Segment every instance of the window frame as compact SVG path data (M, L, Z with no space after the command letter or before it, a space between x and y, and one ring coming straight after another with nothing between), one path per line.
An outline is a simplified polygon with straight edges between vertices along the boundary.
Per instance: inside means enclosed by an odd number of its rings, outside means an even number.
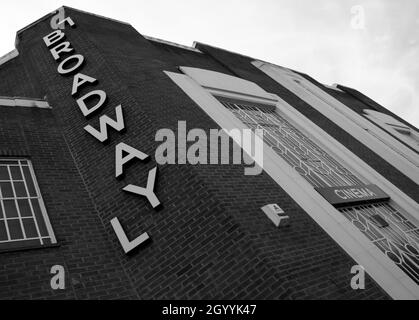
M36 216L28 194L29 205L31 209L31 213L37 229L38 236L35 238L21 239L15 240L11 240L7 223L4 221L7 233L8 240L3 240L1 244L6 244L4 248L0 248L0 253L26 250L33 249L40 249L50 247L54 247L58 245L58 243L50 220L35 173L31 159L28 157L10 157L0 156L0 161L17 161L21 170L22 176L26 191L28 191L28 182L23 172L23 165L20 161L26 161L36 194L36 198L38 202L42 217L48 236L41 236ZM1 219L6 221L6 211L4 205L4 199L0 190L0 205L3 213ZM14 195L12 199L16 202L21 197L17 197L16 194L13 183L13 178L9 169L10 182L11 182ZM21 228L23 228L22 218L19 207L16 203L16 209L18 213L18 219L21 225ZM40 244L29 244L25 245L25 241L38 240ZM17 243L22 242L22 245L12 246L10 248L6 247L8 243ZM44 239L49 239L49 243L44 243Z

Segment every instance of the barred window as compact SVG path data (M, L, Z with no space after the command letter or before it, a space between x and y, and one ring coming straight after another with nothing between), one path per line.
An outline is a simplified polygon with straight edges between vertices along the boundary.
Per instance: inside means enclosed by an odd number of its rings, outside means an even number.
M0 159L0 252L17 249L35 248L55 244L56 240L36 181L35 176L31 162L27 159Z

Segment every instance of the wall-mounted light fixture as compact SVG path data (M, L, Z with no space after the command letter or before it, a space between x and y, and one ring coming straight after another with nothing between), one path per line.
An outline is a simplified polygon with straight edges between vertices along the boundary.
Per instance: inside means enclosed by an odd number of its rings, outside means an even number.
M285 212L276 204L269 204L261 208L262 210L266 215L274 224L277 228L288 226L289 226L289 216L285 214Z

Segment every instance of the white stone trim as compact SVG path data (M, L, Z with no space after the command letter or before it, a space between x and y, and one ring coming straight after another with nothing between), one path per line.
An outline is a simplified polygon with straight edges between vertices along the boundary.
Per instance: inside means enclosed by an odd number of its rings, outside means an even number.
M202 53L199 49L192 47L183 45L169 41L145 35L142 35L144 38L150 41L152 41L164 44L176 47L195 52L199 53L203 54Z
M344 92L336 86L339 86L337 85L339 84L335 83L331 85L323 84L324 86L330 89L332 89L339 92Z
M410 146L419 152L419 145L414 143L399 132L396 129L402 130L409 134L409 135L414 136L419 140L419 133L412 128L399 121L393 117L389 115L376 111L368 109L363 109L364 116L372 121L385 130L397 137L402 141ZM411 157L412 162L413 162L419 167L419 154L405 154L406 157ZM398 146L393 143L398 140L396 140L394 138L385 141L387 143L395 148ZM387 137L383 137L384 139Z
M0 107L2 106L23 107L33 107L47 109L51 109L51 106L46 101L30 99L22 98L21 98L0 97Z
M40 188L38 184L38 180L36 178L35 172L32 164L32 160L26 159L28 162L29 168L34 184L34 186L38 195L38 198L39 204L48 234L49 234L51 241L52 244L56 244L57 240L51 223L49 217L44 201L42 195Z
M231 51L218 47L211 45L206 44L198 41L194 41L193 43L193 47L197 49L198 49L197 47L198 45L202 45L210 47L221 50L222 51L234 54L235 55L251 59L253 59L253 58L243 54L239 53L238 53Z
M193 79L203 87L212 91L227 92L232 95L239 93L246 92L247 95L257 99L265 99L272 102L275 102L275 98L255 83L229 75L218 72L196 68L182 66L178 68L185 74Z
M419 168L416 164L417 155L407 147L395 139L389 134L343 104L307 80L289 70L265 62L255 61L252 64L303 100L340 127L369 148L413 181L419 184ZM367 131L375 132L380 137L385 137L385 139L394 141L393 145L397 147L398 152ZM293 81L292 79L297 79L302 82L319 96L316 96L304 88ZM409 155L408 157L402 155Z
M17 49L15 49L5 55L1 57L0 58L0 66L5 63L13 59L19 55L19 53Z
M287 163L265 144L264 151L264 161L263 168L303 209L358 263L362 265L380 286L391 296L396 299L419 299L419 288L412 280L389 259L337 210L331 205L303 178ZM165 71L170 78L221 127L229 131L236 128L245 129L245 125L226 109L219 101L192 79L186 75ZM300 115L299 126L304 123L305 131L310 131L312 137L320 132L324 135L322 141L331 138L315 125ZM294 114L292 121L295 119L295 109L288 105L283 100L278 99L277 107L288 116ZM347 164L356 161L363 161L359 159L355 160L356 156L348 151L353 157L346 160ZM419 209L418 205L410 199L411 205ZM317 132L311 132L313 127L317 127ZM368 167L365 163L361 163L363 167ZM339 156L346 157L345 153ZM306 129L309 124L311 129Z
M222 90L218 89L203 87L211 93L217 96L234 99L239 99L237 100L243 99L243 94L239 94L239 93L226 90ZM263 104L274 104L278 101L274 95L269 95L269 98L250 95L246 95L246 101Z

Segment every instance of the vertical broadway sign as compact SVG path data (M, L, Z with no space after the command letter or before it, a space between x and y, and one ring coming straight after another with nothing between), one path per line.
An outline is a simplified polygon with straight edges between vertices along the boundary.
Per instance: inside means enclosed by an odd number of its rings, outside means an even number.
M81 87L96 85L97 79L79 72L84 62L84 56L80 54L76 54L69 41L65 41L65 33L60 30L55 30L43 38L46 45L55 61L60 61L57 70L60 75L63 76L74 74L71 95L76 98ZM116 119L103 114L99 118L99 130L90 125L86 125L84 128L89 134L102 143L106 143L109 139L108 132L109 127L121 133L125 127L122 104L115 107ZM121 177L124 173L124 165L135 159L142 161L148 159L148 155L122 142L115 146L115 178ZM86 118L94 113L99 112L106 100L106 92L102 90L96 89L76 99L77 106ZM149 171L147 182L145 187L141 187L136 185L128 185L123 188L124 191L145 197L154 209L161 204L154 191L157 171L157 166ZM150 238L146 232L142 234L131 242L126 235L117 217L115 217L110 222L126 254ZM76 27L74 22L69 16L57 25L63 25L67 22L70 27ZM98 101L93 105L88 105L87 100L93 97ZM63 55L68 55L62 62Z

